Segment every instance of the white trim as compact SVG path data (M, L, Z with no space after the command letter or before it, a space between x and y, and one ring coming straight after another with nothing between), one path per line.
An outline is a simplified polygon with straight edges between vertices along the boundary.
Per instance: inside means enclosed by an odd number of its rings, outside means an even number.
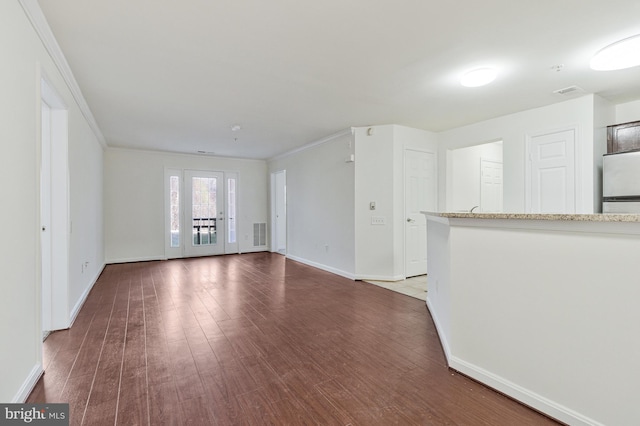
M285 257L294 261L326 271L352 280L356 280L354 274L335 268L312 261L292 255L288 254Z
M260 246L258 247L253 247L246 250L243 250L236 254L258 253L259 252L269 252L269 250L268 246ZM233 253L231 254L235 254L237 253Z
M24 11L47 51L61 74L80 110L93 132L99 142L103 148L107 147L105 139L82 93L67 61L49 26L43 13L36 0L18 0Z
M365 281L369 280L374 281L378 281L395 282L404 280L407 278L403 275L388 276L366 275L354 275L354 279L357 280Z
M24 403L36 385L38 381L44 372L42 365L39 363L34 366L29 374L12 400L11 403Z
M449 367L466 375L525 404L567 424L576 425L605 426L603 424L542 396L477 366L453 356L448 358Z
M71 327L85 302L90 292L93 288L103 271L106 265L103 263L96 274L90 282L90 284L83 293L70 313L69 327Z
M339 137L345 136L353 133L352 128L348 128L330 135L310 143L286 152L282 154L267 159L267 162L270 162L283 159L284 158L301 152L323 144L331 141Z
M107 151L130 151L142 153L155 154L162 156L167 155L200 159L204 158L213 159L230 160L248 162L252 162L265 163L266 160L262 159L248 158L229 156L203 155L205 154L189 153L166 150L152 149L133 148L118 146L109 146ZM221 171L227 171L226 169Z
M283 173L284 173L285 185L285 217L287 213L286 208L287 203L286 196L286 169L279 169L281 170L274 171L270 173L270 195L269 199L270 207L270 233L269 250L274 253L286 254L288 243L288 236L287 231L288 223L288 219L285 219L285 248L284 252L279 251L276 246L279 242L277 236L278 229L277 226L277 207L276 203L278 200L276 199L277 185L277 175Z
M142 257L128 258L110 259L105 262L107 264L132 263L139 262L156 261L167 260L163 254L162 256L148 256Z
M451 355L450 346L448 341L447 336L438 320L437 316L434 314L435 310L432 305L428 296L427 295L426 304L430 315L434 323L446 359L447 365L451 366Z

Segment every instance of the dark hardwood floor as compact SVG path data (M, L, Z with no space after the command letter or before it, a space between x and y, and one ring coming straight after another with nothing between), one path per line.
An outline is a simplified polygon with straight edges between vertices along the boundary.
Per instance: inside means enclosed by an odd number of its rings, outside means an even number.
M424 302L366 283L353 281L268 253L249 254L106 266L71 329L52 333L44 344L44 373L27 402L69 402L72 425L281 425L534 425L557 424L544 416L447 368L436 331Z

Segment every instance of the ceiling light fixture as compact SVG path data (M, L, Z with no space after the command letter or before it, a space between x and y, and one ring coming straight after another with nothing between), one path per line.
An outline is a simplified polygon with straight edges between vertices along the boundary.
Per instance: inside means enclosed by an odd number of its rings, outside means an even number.
M460 81L461 84L466 87L478 87L486 85L492 82L496 78L497 74L495 70L491 68L480 68L469 71L463 75Z
M640 65L640 34L621 40L607 46L596 53L591 60L590 67L594 70L604 71L609 70L615 70L624 69Z
M236 131L238 131L242 129L241 125L237 124L235 124L231 126L231 130L235 132Z

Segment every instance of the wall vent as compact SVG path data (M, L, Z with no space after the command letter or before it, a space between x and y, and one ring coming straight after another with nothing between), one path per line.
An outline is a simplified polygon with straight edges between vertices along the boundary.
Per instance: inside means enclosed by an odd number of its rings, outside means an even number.
M577 86L570 86L568 87L556 90L553 92L554 94L565 95L570 95L574 94L585 93L584 89L581 88Z
M256 247L262 246L266 246L266 223L253 223L253 246Z

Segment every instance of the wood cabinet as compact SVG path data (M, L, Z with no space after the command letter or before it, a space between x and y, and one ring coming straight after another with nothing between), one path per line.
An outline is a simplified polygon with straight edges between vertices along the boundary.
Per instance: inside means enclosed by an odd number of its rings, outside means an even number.
M607 127L607 153L613 153L640 150L640 121L626 123L613 125Z

